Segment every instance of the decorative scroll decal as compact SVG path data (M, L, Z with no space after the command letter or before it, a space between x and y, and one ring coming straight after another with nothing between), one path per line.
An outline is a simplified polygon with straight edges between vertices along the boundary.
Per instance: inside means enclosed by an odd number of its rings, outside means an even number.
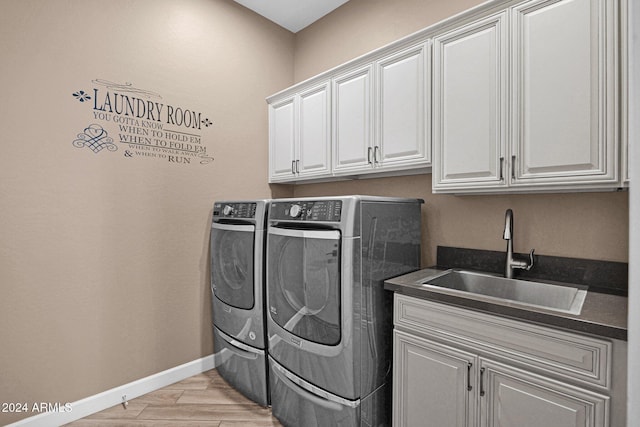
M78 90L72 93L73 97L82 104L91 106L92 120L98 122L85 127L73 142L73 146L80 148L87 147L97 154L105 148L109 151L119 151L115 142L126 147L121 151L125 159L142 158L151 158L184 165L195 164L206 165L212 163L214 159L203 142L202 132L214 124L208 117L204 117L203 113L165 102L159 93L136 87L131 83L119 83L101 79L95 79L90 82L95 86L90 91Z
M78 148L88 147L96 154L106 147L108 151L115 151L119 148L113 143L113 140L101 126L97 124L92 124L85 128L83 132L77 135L78 139L73 141L73 145Z
M130 93L135 94L141 97L150 98L163 99L159 94L149 91L133 87L131 83L127 82L123 84L113 82L102 79L93 79L92 84L104 86L110 90L118 90L119 92Z

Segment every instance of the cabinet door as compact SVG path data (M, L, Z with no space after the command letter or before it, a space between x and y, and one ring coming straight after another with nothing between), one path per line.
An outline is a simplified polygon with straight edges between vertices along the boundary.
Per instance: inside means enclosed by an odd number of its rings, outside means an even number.
M629 121L630 89L630 78L629 73L631 61L629 57L631 52L630 43L630 24L633 19L632 15L629 13L630 1L622 0L620 3L620 38L619 42L620 62L620 121L620 136L621 158L620 169L621 186L627 188L630 186L629 165L629 155L630 141L629 137L631 126Z
M297 170L301 177L325 175L330 175L330 125L329 82L310 89L299 94L299 146Z
M372 64L335 78L333 84L333 129L334 133L333 144L333 169L336 174L350 173L370 169L373 165L372 126Z
M617 55L614 51L616 12L614 0L543 0L527 2L513 9L513 138L514 142L512 184L518 186L537 185L596 184L604 182L617 183L616 111Z
M474 381L476 360L475 356L469 353L420 338L395 330L394 335L393 407L393 427L411 427L415 426L430 427L459 427L475 425L475 393L476 385Z
M603 427L608 425L607 418L609 402L608 397L495 362L481 359L479 394L481 401L481 427L550 427Z
M296 157L295 148L296 144L295 129L295 97L291 97L269 106L269 127L270 131L269 140L269 174L270 182L282 180L293 179L295 172L295 163Z
M400 167L404 165L430 165L430 115L426 107L429 98L430 76L428 60L428 45L424 43L383 59L377 63L376 73L378 101L379 108L377 116L378 138L374 148L374 162L385 168Z
M507 65L506 12L485 18L434 38L434 85L433 92L434 140L433 191L463 190L502 187L506 185L505 175L505 140L507 133Z

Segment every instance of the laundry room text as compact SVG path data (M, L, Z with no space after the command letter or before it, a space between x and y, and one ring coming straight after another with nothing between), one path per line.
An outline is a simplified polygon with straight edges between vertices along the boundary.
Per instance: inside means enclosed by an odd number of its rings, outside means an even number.
M130 83L121 84L101 79L95 79L91 82L96 86L91 91L79 90L72 94L79 102L92 107L92 123L79 133L73 143L75 148L88 148L97 154L105 148L109 151L118 152L126 159L139 158L159 159L171 163L186 165L192 164L209 165L214 159L203 142L203 131L213 125L212 121L201 112L173 104L166 103L160 94L135 87Z

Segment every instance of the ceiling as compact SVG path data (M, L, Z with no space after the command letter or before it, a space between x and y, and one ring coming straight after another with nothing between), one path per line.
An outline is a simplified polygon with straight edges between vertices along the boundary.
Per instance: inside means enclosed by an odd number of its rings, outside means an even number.
M294 33L299 31L316 21L348 1L349 0L234 0L238 3L252 10L270 20Z

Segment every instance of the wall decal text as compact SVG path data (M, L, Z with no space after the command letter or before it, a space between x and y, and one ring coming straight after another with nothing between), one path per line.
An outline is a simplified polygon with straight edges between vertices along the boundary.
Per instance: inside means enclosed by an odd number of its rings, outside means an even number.
M121 153L125 159L144 158L158 159L172 163L185 165L196 164L204 165L212 163L215 158L208 152L203 140L202 131L213 125L212 121L201 112L165 102L162 96L158 93L138 88L129 83L123 84L95 78L92 82L94 86L89 92L83 89L73 92L73 97L78 101L91 107L91 119L94 123L85 127L73 142L73 146L77 148L89 147L96 154L106 147L108 151L117 151L118 147L114 141L124 148Z

